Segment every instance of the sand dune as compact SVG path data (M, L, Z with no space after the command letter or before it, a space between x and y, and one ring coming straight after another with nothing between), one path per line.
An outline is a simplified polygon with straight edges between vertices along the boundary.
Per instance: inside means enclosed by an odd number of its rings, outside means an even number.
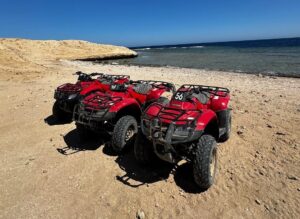
M269 77L223 72L188 69L107 65L95 65L88 62L58 60L62 59L78 59L71 48L65 50L55 49L61 42L54 41L40 42L30 48L34 42L29 41L27 46L21 45L23 53L16 52L16 42L8 50L10 44L1 43L1 50L10 51L7 56L1 52L0 97L1 101L0 114L1 118L0 131L0 218L135 218L137 211L143 211L147 218L300 218L300 155L299 151L300 121L300 79L291 78ZM219 145L219 155L217 179L215 185L206 192L199 191L192 178L190 166L183 163L171 169L167 165L148 169L139 166L135 161L131 150L118 157L109 151L109 139L102 136L90 143L80 143L74 124L54 125L51 121L51 109L54 101L53 92L56 87L65 82L76 81L72 73L79 70L89 72L102 72L118 74L128 74L134 79L154 79L174 82L177 87L184 83L204 84L228 87L231 91L233 114L232 137L225 143ZM30 70L26 73L22 69L22 65ZM41 47L49 52L42 54ZM80 47L81 43L71 41L74 43ZM4 65L2 60L11 62ZM2 70L9 67L10 72ZM65 150L66 156L60 152ZM45 118L49 124L44 123Z
M50 62L62 59L72 60L81 59L93 59L116 58L123 58L136 56L135 52L127 48L118 46L97 44L78 40L64 40L60 41L52 40L38 40L16 39L0 39L0 74L3 78L7 75L7 72L15 73L11 71L18 71L18 74L34 72L47 69L46 65Z

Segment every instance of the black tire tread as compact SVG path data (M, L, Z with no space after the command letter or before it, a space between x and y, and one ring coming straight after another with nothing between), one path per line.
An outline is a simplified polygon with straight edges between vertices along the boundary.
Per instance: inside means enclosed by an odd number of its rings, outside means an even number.
M231 109L230 111L229 109L228 114L226 117L226 125L225 127L226 131L221 137L220 135L219 142L225 142L230 138L231 130Z
M212 152L212 151L217 145L216 141L214 137L210 135L205 134L203 135L202 135L197 144L195 155L193 163L193 171L194 179L197 185L203 189L208 189L213 183L214 179L211 177L210 172L210 159Z
M125 133L129 126L132 125L135 127L136 133L137 131L137 122L135 118L132 116L128 115L120 118L117 122L114 128L112 136L112 147L114 151L119 153L123 150L125 146L130 144L132 143L134 139L133 139L129 142L126 143L124 139L125 139Z

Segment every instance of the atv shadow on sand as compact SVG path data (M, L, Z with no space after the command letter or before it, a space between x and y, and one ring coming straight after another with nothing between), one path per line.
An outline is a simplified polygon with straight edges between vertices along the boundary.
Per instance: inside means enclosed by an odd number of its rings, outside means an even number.
M110 140L105 143L102 151L104 154L109 156L113 156L115 157L119 155L119 153L114 150L113 150L112 146L111 137ZM123 152L121 153L124 154L128 153L128 150L130 150L128 146L127 148L125 147Z
M62 125L69 124L73 121L69 120L59 120L53 115L49 115L48 117L44 118L44 122L50 126L58 125Z
M174 165L167 164L163 165L157 164L159 165L154 165L150 167L143 167L139 166L137 162L135 161L133 151L129 151L131 152L125 154L119 155L115 161L119 166L122 170L126 172L124 175L120 176L116 176L116 179L124 184L134 188L148 184L154 183L163 180L167 179L172 172L174 168Z
M96 150L102 145L109 141L109 139L106 135L96 136L85 141L81 140L78 133L76 129L72 130L63 137L65 142L67 146L62 148L57 148L57 151L62 154L65 155L69 155L80 152L81 151L92 150Z
M167 179L172 175L174 176L174 180L177 186L181 188L184 192L197 194L207 191L198 187L193 178L190 174L192 167L190 163L186 163L179 165L174 165L161 161L158 163L151 166L144 167L139 165L134 158L134 154L132 150L131 152L121 155L119 155L115 161L119 166L122 170L126 172L123 176L116 176L116 179L126 185L135 188L149 184L155 183Z
M205 189L201 189L195 182L192 175L190 174L193 170L192 169L192 164L187 162L176 167L176 171L174 171L174 180L177 186L179 186L184 192L198 194L206 191Z

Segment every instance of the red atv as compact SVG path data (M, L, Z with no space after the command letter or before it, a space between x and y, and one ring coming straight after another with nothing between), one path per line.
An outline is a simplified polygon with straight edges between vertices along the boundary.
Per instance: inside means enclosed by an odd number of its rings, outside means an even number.
M56 119L60 121L71 121L74 107L78 102L80 96L85 96L93 91L98 90L104 92L109 89L110 84L114 82L120 84L129 82L130 77L126 75L105 75L102 73L94 73L88 74L80 72L76 72L75 74L78 75L78 79L75 84L69 83L64 84L60 86L55 90L54 97L56 100L53 106L52 112ZM98 76L96 80L94 76Z
M81 138L87 138L92 131L109 133L112 137L112 148L117 152L121 152L126 145L130 145L133 141L134 137L138 130L138 125L143 108L144 110L150 103L158 102L162 104L168 102L167 98L161 96L166 92L170 92L174 93L175 89L174 85L168 82L156 81L143 81L131 81L129 85L125 84L111 84L110 89L105 93L97 91L90 94L83 99L74 110L73 119L75 122Z
M207 189L213 184L216 172L217 158L217 142L224 142L229 138L231 129L231 109L227 108L230 99L229 90L226 88L197 85L182 85L173 96L170 102L165 105L158 103L151 104L144 112L141 118L141 132L138 133L134 146L134 153L137 160L143 164L149 164L156 157L171 163L176 163L183 159L192 162L194 179L198 186L203 189Z

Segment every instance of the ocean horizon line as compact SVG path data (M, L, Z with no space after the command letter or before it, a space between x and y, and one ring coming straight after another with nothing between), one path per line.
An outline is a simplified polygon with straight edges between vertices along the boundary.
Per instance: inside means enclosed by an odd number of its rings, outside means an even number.
M239 40L225 41L211 42L191 43L170 44L154 45L127 47L130 49L145 49L150 48L148 49L163 48L170 48L174 47L179 48L185 47L202 46L246 46L257 47L255 46L263 47L274 46L278 40L278 45L276 46L300 46L300 36L296 37L292 37L274 38L263 39ZM272 42L269 45L268 42Z

